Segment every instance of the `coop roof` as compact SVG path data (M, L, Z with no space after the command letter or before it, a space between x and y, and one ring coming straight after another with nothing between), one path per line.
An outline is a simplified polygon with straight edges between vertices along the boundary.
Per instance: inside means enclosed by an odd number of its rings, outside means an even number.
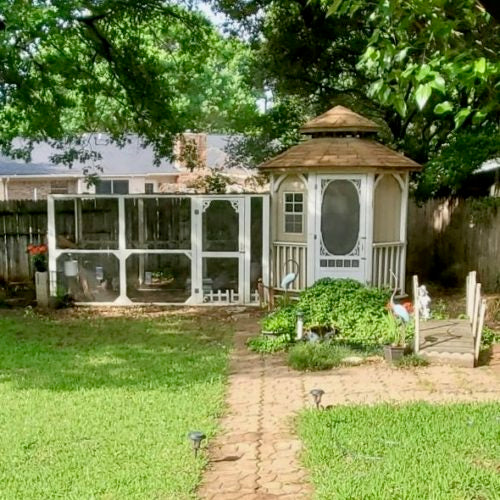
M260 165L260 169L267 171L284 171L292 169L302 170L341 169L374 168L381 169L396 169L419 170L421 166L409 158L371 139L354 137L318 137L300 143L277 156Z
M325 132L377 132L380 127L373 121L361 115L360 115L345 107L338 105L319 116L309 121L301 127L300 131L304 134L311 134Z

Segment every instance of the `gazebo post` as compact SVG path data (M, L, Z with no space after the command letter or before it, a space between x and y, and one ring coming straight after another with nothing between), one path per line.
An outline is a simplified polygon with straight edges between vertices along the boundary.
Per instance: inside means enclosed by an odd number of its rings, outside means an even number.
M316 223L318 215L316 212L316 197L320 188L317 183L317 174L312 172L308 175L307 190L308 199L307 208L307 274L307 280L306 284L308 287L315 283L315 248L317 235L316 234Z
M409 175L407 172L404 176L404 181L401 199L400 241L402 241L403 245L399 269L399 284L400 292L403 296L405 293L405 280L406 266L407 244L407 235L408 213L409 180Z

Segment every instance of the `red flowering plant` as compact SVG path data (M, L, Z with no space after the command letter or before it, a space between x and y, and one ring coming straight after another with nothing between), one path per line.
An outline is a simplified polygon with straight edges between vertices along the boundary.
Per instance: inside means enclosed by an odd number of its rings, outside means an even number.
M48 248L46 244L38 245L31 245L31 244L27 246L27 251L32 258L32 260L35 270L39 272L43 272L47 271L47 254Z

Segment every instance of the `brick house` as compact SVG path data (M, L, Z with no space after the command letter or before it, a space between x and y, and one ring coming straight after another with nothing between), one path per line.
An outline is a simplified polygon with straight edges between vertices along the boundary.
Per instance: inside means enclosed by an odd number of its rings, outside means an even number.
M85 148L99 154L101 158L95 165L91 162L84 165L77 162L70 168L56 164L50 159L53 155L61 152L44 143L35 144L30 163L0 155L0 201L23 199L35 200L44 199L50 194L120 194L196 192L196 180L215 171L220 171L230 179L228 190L235 192L252 190L255 184L249 181L253 176L249 170L243 167L230 168L226 167L227 155L225 150L228 140L227 135L185 134L176 146L174 153L181 156L186 143L195 151L198 165L193 172L186 168L183 161L175 161L163 160L158 167L153 164L154 157L152 148L143 146L137 137L130 137L128 143L122 148L112 143L104 134L96 134L89 137ZM90 166L101 166L102 171L95 170L100 179L98 185L89 185L83 169Z

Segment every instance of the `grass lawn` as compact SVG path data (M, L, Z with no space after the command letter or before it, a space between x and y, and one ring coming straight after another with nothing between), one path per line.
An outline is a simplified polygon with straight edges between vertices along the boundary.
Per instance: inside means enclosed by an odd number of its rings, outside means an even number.
M52 319L1 312L0 320L0 498L5 499L45 499L52 498L75 499L181 499L192 498L205 464L204 457L194 458L186 435L190 429L203 430L210 436L215 433L218 416L222 413L230 329L213 320L169 316L151 319L94 317Z
M323 411L306 411L299 418L299 433L305 444L304 462L311 472L317 498L322 499L455 499L498 499L500 494L500 404L463 404L435 406L423 402L401 406L382 405L337 407Z

